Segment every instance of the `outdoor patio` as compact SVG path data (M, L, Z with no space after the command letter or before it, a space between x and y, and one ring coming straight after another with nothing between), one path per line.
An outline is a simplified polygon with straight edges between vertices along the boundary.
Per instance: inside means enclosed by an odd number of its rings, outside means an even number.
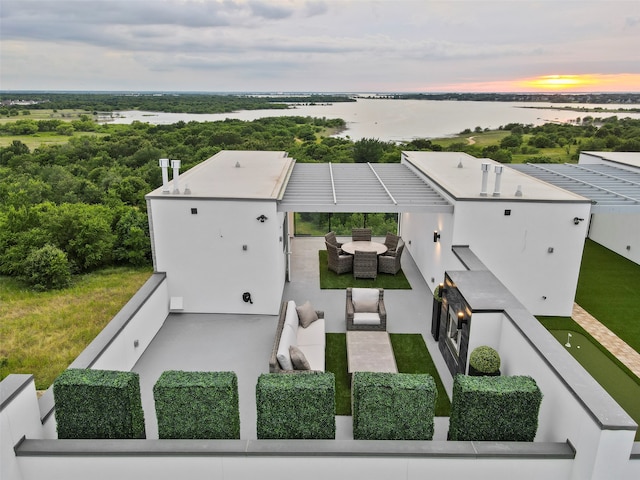
M268 372L268 362L275 336L277 316L265 315L203 314L180 314L172 313L132 370L140 374L143 406L145 411L146 431L147 438L158 438L152 388L164 370L217 371L234 371L238 377L241 425L241 439L256 439L256 419L255 386L259 375ZM387 330L391 333L420 333L423 337L447 391L451 397L452 378L430 333L432 302L431 292L418 270L409 252L405 250L402 260L402 268L413 289L408 290L385 290L385 301L388 317ZM291 269L291 281L285 285L283 300L293 300L300 304L308 300L317 309L325 311L326 332L345 332L345 290L321 290L319 286L318 251L324 248L324 237L297 237L292 240ZM353 439L351 417L336 416L336 439ZM434 440L446 440L448 418L436 417Z

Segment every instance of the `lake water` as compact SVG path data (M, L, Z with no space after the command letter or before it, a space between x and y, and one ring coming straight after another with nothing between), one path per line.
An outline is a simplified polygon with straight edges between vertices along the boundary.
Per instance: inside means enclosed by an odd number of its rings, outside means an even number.
M370 99L364 98L357 101L322 105L299 105L286 110L256 110L217 114L189 114L135 111L118 111L119 116L108 123L127 124L138 121L154 124L171 124L180 121L220 121L228 118L249 121L260 118L292 115L344 119L347 123L347 130L338 135L356 140L363 138L376 138L383 141L406 141L418 138L438 138L455 135L468 128L473 131L476 127L493 129L509 123L517 123L539 125L550 122L564 122L589 115L595 117L608 117L614 115L640 119L640 113L583 112L564 110L553 110L542 108L547 106L563 107L569 104L489 102ZM637 105L616 105L572 104L571 107L598 108L608 109L637 107Z

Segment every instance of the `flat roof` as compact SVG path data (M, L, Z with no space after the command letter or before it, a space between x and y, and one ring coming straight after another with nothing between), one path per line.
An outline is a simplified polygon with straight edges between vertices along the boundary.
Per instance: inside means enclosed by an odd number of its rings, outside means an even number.
M146 195L146 198L205 198L228 199L254 199L277 200L281 198L295 161L287 156L287 152L281 151L232 151L224 150L203 162L180 174L178 181L180 193L174 194L174 180L169 181L169 193L163 193L163 186ZM184 194L187 188L190 193Z
M457 200L500 201L523 201L588 203L589 199L579 195L542 181L513 169L509 165L505 165L487 158L477 158L462 152L420 152L406 151L402 153L403 161L413 166L425 175L450 196ZM489 164L489 171L486 192L487 196L481 196L482 182L482 173L481 166L484 162ZM494 195L496 177L495 166L503 166L500 184L500 196ZM519 189L521 196L516 194Z
M278 211L319 212L371 212L392 213L421 211L419 212L449 213L453 212L453 206L431 186L405 165L380 163L325 163L319 164L297 163L294 167L283 198L278 207Z
M544 181L588 198L593 202L592 213L615 212L625 213L640 212L640 170L634 172L626 168L620 168L612 165L598 164L537 164L530 163L512 166L520 171Z

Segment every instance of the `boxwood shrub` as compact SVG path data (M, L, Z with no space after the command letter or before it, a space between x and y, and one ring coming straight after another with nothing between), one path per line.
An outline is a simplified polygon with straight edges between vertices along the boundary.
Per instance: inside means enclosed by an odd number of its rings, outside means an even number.
M136 372L83 369L68 369L55 379L53 387L58 438L63 439L132 439L145 438L144 415L141 402L139 376Z
M153 388L158 427L159 439L240 439L239 400L237 378L235 372L204 372L164 371Z
M497 376L499 377L457 375L454 380L449 432L449 440L472 441L533 441L538 427L538 414L542 398L542 394L534 379L527 376Z
M335 439L335 378L333 373L327 372L311 372L309 373L286 373L262 374L258 379L256 390L257 414L257 439Z
M353 429L354 439L403 440L429 440L433 438L434 426L435 404L437 394L436 383L430 374L417 374L354 372L352 381L353 401Z

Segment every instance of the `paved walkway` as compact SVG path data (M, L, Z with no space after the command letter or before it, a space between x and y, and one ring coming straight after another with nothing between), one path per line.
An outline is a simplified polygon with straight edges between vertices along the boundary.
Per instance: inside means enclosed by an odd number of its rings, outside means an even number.
M577 304L574 303L572 318L615 356L637 376L640 377L640 353L637 352L604 325Z

